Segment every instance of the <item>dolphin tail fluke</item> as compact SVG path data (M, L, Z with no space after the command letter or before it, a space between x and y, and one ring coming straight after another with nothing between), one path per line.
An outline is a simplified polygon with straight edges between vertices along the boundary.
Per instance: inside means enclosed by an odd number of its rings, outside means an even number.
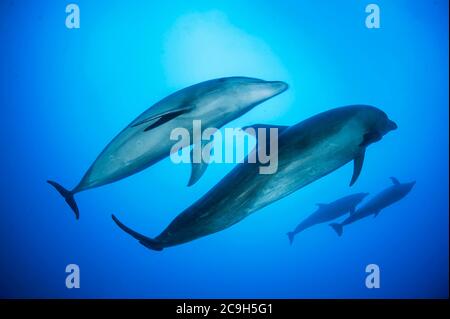
M163 248L161 244L157 241L148 237L145 236L133 230L121 223L115 215L112 215L112 218L117 225L117 226L130 235L139 241L139 243L140 243L147 248L157 251L161 251Z
M341 224L337 223L333 223L329 225L335 230L338 235L338 236L342 236L343 232L343 226Z
M48 180L47 183L48 183L54 187L64 198L68 205L70 206L74 213L77 220L79 219L79 210L74 198L74 193L71 191L66 190L66 189L54 181Z
M290 245L292 245L295 237L295 233L293 232L288 232L287 234L289 241Z

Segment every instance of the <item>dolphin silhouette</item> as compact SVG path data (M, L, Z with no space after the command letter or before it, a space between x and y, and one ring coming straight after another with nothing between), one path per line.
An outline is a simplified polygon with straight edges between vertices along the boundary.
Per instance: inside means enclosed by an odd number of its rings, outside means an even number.
M107 145L87 171L77 186L71 190L67 190L54 181L48 181L65 199L74 212L77 219L79 218L79 210L74 199L76 193L117 181L136 173L154 164L169 155L174 142L170 140L170 133L175 128L181 127L186 129L192 134L193 120L201 120L204 127L210 127L219 128L247 112L257 105L285 91L289 87L286 83L279 81L266 81L254 78L242 77L228 77L207 81L185 88L170 95L155 104L135 119ZM193 165L189 186L195 183L203 173L207 164ZM182 146L190 146L192 142Z
M250 163L246 160L238 165L200 199L176 217L160 235L153 239L145 236L125 226L113 215L113 219L120 228L136 239L147 248L157 250L191 241L225 229L235 224L254 212L288 195L335 170L353 160L355 164L351 184L355 182L361 170L366 149L368 145L381 139L383 135L397 128L396 124L388 118L384 112L372 106L357 105L337 108L321 113L290 127L277 126L280 132L278 144L278 170L273 174L259 174L259 163ZM256 147L248 156L257 151Z
M358 208L356 212L340 223L335 223L329 224L336 232L340 236L342 235L344 226L348 225L371 215L377 216L381 210L389 206L405 197L411 190L415 184L415 181L408 183L400 183L395 177L391 177L393 185L387 188L368 201L359 208Z
M296 235L297 234L314 225L327 222L338 218L347 213L353 214L357 205L369 194L367 193L357 193L350 195L346 196L327 204L323 204L321 203L317 204L318 208L315 212L305 219L296 227L294 231L287 233L289 240L290 244L292 244Z

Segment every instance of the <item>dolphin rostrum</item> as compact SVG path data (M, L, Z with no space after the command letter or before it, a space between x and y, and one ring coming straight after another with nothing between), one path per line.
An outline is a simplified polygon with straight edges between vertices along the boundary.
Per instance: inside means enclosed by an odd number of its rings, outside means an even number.
M77 186L71 190L67 190L54 181L48 181L65 199L74 212L78 220L80 212L74 199L74 194L120 180L144 169L170 155L171 149L174 142L170 140L170 134L173 129L181 127L192 133L193 120L202 120L202 126L219 128L247 112L257 105L285 91L289 87L286 83L279 81L266 81L258 79L245 77L228 77L202 82L175 92L155 104L135 119L107 145L87 171ZM199 179L205 168L193 164L190 185L194 183ZM181 147L189 146L192 142L188 142Z
M330 173L353 160L355 164L351 185L355 182L362 168L364 155L368 145L381 139L383 135L397 128L396 124L388 118L384 112L372 106L357 105L337 108L321 113L295 125L287 127L277 126L280 133L278 141L278 171L273 174L259 174L259 163L241 162L216 185L201 198L175 218L161 234L153 239L138 233L125 226L113 215L113 219L120 228L138 240L143 245L154 250L158 250L190 241L225 229L235 224L254 212L290 194L316 180ZM255 147L248 156L255 152Z
M327 204L317 203L318 209L313 213L305 219L296 227L294 231L287 233L291 245L292 244L296 235L297 234L312 226L330 221L340 217L348 213L353 214L357 205L369 194L367 193L358 193L349 195Z
M405 197L411 190L415 184L415 181L408 183L400 183L395 177L391 177L393 185L387 188L368 201L355 211L356 212L340 223L335 223L329 224L336 232L340 236L342 235L344 226L348 225L371 215L377 216L381 210L389 206Z

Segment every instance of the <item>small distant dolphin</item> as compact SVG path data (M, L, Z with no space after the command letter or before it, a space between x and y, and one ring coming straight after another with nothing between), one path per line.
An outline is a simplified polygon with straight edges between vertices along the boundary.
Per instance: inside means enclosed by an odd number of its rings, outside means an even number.
M296 227L294 231L287 233L291 245L292 244L295 236L297 234L308 228L317 224L324 223L338 218L347 213L353 214L355 212L355 208L369 193L357 193L339 199L328 204L318 204L318 209L308 217L304 220Z
M381 210L389 206L405 197L411 190L415 184L415 181L408 183L400 183L395 177L391 177L393 185L389 187L381 192L357 209L357 211L342 222L340 223L333 223L329 225L336 231L339 236L341 236L343 232L343 227L373 214L375 218Z
M381 139L383 135L397 128L396 124L388 118L384 112L372 106L347 106L326 111L290 127L276 126L280 132L278 143L278 171L273 174L260 174L258 162L252 163L247 160L239 164L215 186L196 202L176 217L160 235L153 239L145 236L125 226L113 215L113 219L120 228L138 240L145 247L156 250L184 243L225 229L235 224L254 212L290 194L316 180L330 173L354 159L354 171L351 184L355 182L362 168L365 151L368 145ZM258 151L255 147L248 156ZM255 125L254 127L267 127L267 125Z
M207 81L185 88L170 95L155 104L139 116L110 142L93 163L77 186L70 191L53 181L48 181L65 199L74 212L78 220L79 210L74 199L74 194L120 180L138 172L169 156L174 142L170 140L170 134L174 128L182 127L188 130L192 137L193 120L202 120L202 127L210 127L219 128L247 112L257 105L285 91L289 87L286 83L279 81L266 81L254 78L242 77L228 77ZM195 183L203 173L207 164L201 165L192 165L192 172L189 186ZM187 143L181 147L188 146L193 143Z

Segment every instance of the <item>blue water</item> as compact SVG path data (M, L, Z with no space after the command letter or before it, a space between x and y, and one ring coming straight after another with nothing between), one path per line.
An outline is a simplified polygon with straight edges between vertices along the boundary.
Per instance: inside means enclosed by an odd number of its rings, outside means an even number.
M0 297L146 297L166 298L173 297L361 298L448 297L448 162L448 2L444 0L428 1L374 1L381 9L381 29L365 28L365 1L77 1L81 12L80 29L65 28L65 1L7 1L0 1L0 96L1 114L0 137L1 156L0 235ZM211 165L197 185L187 189L190 165L174 165L169 158L125 180L77 195L82 218L77 222L66 203L45 181L50 178L69 188L75 185L101 150L117 133L146 108L176 90L210 78L239 75L289 82L290 89L227 125L233 127L255 123L294 124L326 109L349 104L374 104L386 112L400 127L369 147L360 179L349 189L352 163L254 214L223 232L159 252L148 250L120 230L111 219L112 212L131 227L153 238L178 214L206 192L234 166L230 164ZM347 227L340 239L328 225L318 225L298 235L292 247L285 234L316 209L316 202L329 202L354 192L368 192L374 194L391 185L389 176L396 176L401 182L418 181L413 191L401 201L381 212L377 218L368 218ZM374 262L381 269L380 289L365 288L365 267ZM71 263L80 265L80 289L65 288L65 266Z

